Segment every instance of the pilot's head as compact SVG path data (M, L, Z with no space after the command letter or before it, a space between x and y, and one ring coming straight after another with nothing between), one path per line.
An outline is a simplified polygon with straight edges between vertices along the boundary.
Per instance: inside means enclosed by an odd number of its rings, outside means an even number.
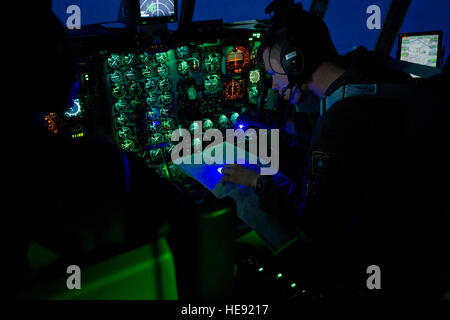
M267 32L258 51L259 60L264 63L266 70L272 77L272 88L282 94L283 98L290 101L291 105L299 102L305 92L310 92L310 85L313 74L322 63L328 60L334 60L338 54L332 41L327 27L322 19L303 10L301 4L292 4L292 7L284 7L275 12L271 29Z

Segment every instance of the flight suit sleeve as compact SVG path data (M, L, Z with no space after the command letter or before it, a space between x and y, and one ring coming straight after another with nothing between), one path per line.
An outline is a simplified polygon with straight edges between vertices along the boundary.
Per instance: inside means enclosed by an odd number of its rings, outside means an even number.
M260 176L257 181L256 192L259 197L259 202L260 208L269 213L278 217L289 218L298 217L301 213L305 200L306 195L305 188L306 183L303 181L299 183L293 181L281 174L277 174L272 176Z

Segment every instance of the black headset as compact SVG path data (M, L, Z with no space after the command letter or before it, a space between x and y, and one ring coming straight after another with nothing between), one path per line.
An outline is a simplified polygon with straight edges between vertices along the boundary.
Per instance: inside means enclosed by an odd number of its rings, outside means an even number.
M290 82L301 79L304 75L305 69L305 55L296 43L295 36L289 31L293 29L288 23L293 23L296 21L291 21L296 13L303 11L302 5L300 3L295 5L293 0L275 0L265 8L265 12L269 14L274 11L272 18L273 26L276 37L282 41L278 41L281 45L280 62L284 72L289 78Z
M303 76L304 72L305 61L305 57L301 49L296 46L294 41L291 40L287 30L283 28L278 31L277 33L280 37L284 37L281 43L280 62L283 70L289 78L291 80L299 79Z

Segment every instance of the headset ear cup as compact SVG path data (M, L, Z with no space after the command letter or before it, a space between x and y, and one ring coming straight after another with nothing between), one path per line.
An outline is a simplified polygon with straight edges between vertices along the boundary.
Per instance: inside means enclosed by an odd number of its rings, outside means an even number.
M291 78L298 79L302 77L304 68L304 56L302 52L297 48L288 44L286 47L282 48L281 53L281 64L285 73Z

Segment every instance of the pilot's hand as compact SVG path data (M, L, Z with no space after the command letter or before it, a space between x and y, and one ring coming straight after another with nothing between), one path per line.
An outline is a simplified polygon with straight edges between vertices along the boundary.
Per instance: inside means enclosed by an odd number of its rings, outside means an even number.
M223 177L220 182L223 184L227 182L231 182L237 184L245 186L256 187L257 182L259 175L258 173L253 171L249 170L242 166L237 164L230 164L225 166L222 170Z

